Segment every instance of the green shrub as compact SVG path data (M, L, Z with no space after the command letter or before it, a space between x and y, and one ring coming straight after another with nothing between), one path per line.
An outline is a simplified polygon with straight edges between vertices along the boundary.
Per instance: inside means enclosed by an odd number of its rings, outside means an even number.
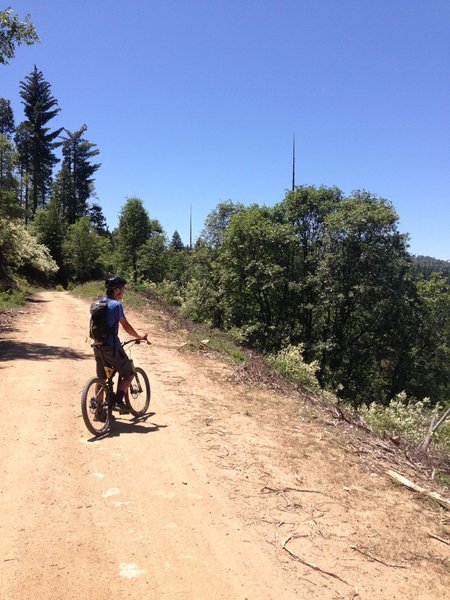
M165 280L159 283L147 282L140 283L138 288L142 291L151 293L160 300L166 303L179 307L183 304L183 299L180 287L174 282Z
M220 306L219 294L214 289L209 281L201 281L194 279L187 284L186 288L185 297L181 309L183 314L195 322L205 322L211 325L218 319L215 318Z
M432 411L430 400L426 398L422 400L408 399L405 392L400 392L386 407L372 402L369 406L363 405L358 408L358 412L364 420L374 431L402 437L417 445L423 440L428 431L432 418L434 410L442 413L442 407L437 406ZM447 420L435 434L432 443L435 448L450 450L450 421Z
M289 381L305 387L311 391L318 393L321 392L319 384L316 375L319 369L317 362L305 363L303 357L303 344L296 346L290 345L273 355L268 356L267 360L274 370Z
M0 311L11 310L25 305L30 295L30 289L27 287L22 287L19 289L11 289L6 291L0 292Z
M105 294L104 281L92 281L87 283L78 284L70 283L67 289L77 295L84 298L90 299L97 298Z

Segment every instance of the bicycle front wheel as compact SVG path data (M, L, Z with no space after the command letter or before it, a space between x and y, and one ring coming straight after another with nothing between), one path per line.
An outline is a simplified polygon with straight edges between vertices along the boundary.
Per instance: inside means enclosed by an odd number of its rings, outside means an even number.
M107 398L108 390L104 380L97 377L92 377L84 386L81 396L81 409L84 422L87 428L93 435L98 436L103 434L109 430L111 422L111 409L108 403Z
M145 414L150 404L151 392L150 383L147 375L141 367L135 367L135 373L129 388L125 396L125 400L133 416L138 417Z

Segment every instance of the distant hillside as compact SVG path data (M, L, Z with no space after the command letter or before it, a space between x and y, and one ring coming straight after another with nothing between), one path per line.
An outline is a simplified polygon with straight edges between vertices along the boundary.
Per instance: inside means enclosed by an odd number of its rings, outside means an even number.
M432 257L419 255L415 257L413 254L412 258L415 268L416 273L421 273L425 278L429 278L433 272L440 272L446 275L450 279L450 260L445 260L437 259Z

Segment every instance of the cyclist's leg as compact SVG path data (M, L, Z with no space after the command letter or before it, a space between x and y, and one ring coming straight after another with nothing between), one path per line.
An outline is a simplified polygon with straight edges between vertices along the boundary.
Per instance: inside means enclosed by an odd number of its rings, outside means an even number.
M104 367L104 361L102 353L99 348L94 347L94 355L96 363L96 373L97 377L101 380L106 381L106 377ZM104 386L102 386L98 382L95 387L95 392L98 398L98 400L103 401L104 395Z
M124 413L128 413L129 410L123 399L133 377L133 370L131 361L121 346L117 346L113 347L109 346L104 354L104 358L109 362L119 374L120 376L114 403L117 409Z

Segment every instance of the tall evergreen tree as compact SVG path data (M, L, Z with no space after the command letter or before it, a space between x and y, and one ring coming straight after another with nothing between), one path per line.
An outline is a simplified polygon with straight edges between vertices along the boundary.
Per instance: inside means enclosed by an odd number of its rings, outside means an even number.
M0 135L4 135L7 139L11 139L13 134L15 130L14 121L14 116L10 101L4 98L0 98Z
M68 181L61 179L66 185L65 189L61 190L64 198L62 205L69 223L73 224L81 217L87 215L88 207L88 200L92 193L93 189L93 175L100 166L100 164L91 162L92 158L98 155L99 151L94 144L86 140L83 135L87 129L87 125L83 125L79 130L74 132L64 129L66 136L61 136L63 160L62 167L68 177Z
M15 210L11 210L13 206L18 209L16 194L17 183L15 177L15 149L11 140L14 130L14 118L12 109L9 100L0 97L0 211L7 216L14 216Z
M173 235L170 245L171 249L172 248L176 251L184 250L185 248L182 241L181 237L178 231L176 229Z
M19 184L19 200L22 207L25 221L26 226L30 215L29 205L30 189L30 179L32 156L32 128L30 122L24 121L16 128L15 140L20 181Z
M109 232L106 220L101 206L96 203L92 203L87 210L87 215L98 234L102 236L108 236Z
M51 94L51 86L44 78L43 73L35 67L33 71L20 85L20 94L24 106L24 110L31 134L31 159L29 167L29 173L31 180L32 205L31 209L33 217L39 206L44 206L50 189L53 168L58 161L53 150L59 145L55 140L60 134L63 128L52 131L45 125L61 111L57 106L58 102Z
M17 181L15 175L16 154L13 142L5 136L0 134L0 213L7 217L12 218L20 216L20 206L17 197Z

